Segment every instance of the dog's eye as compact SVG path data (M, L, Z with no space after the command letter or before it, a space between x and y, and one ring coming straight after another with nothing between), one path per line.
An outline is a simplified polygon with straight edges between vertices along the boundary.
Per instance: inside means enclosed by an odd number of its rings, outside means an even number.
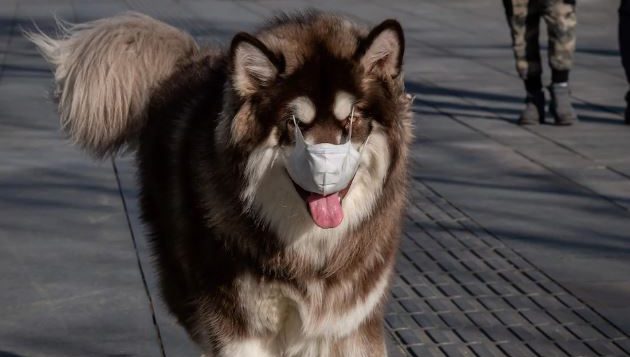
M347 116L343 122L345 128L349 128L350 124L352 123L356 125L360 120L361 119L357 112L355 110L354 115L351 114Z

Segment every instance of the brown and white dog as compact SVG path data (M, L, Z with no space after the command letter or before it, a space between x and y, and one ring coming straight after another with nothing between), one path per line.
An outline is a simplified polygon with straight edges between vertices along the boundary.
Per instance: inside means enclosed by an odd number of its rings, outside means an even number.
M295 356L385 356L383 309L394 264L407 187L407 151L411 136L410 97L405 93L402 72L404 38L400 23L389 19L370 30L343 17L317 12L278 16L255 34L238 33L228 48L200 48L188 34L144 15L131 13L78 25L63 25L64 35L56 40L40 33L27 34L55 68L56 92L62 125L77 144L97 158L110 157L126 147L137 151L143 220L148 226L160 276L163 295L171 311L208 356L242 357ZM349 186L334 194L342 220L332 228L322 228L316 223L304 191L287 175L286 158L294 148L296 130L292 119L294 115L307 143L340 143L347 135L353 110L351 145L361 147L359 168Z

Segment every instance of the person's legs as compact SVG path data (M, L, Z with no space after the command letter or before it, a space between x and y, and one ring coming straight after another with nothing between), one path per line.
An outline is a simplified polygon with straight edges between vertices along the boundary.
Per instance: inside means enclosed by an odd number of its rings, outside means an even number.
M551 94L550 111L554 116L556 124L561 125L570 125L578 119L572 106L570 98L569 79L569 74L572 66L575 49L576 40L575 31L577 21L575 10L575 0L545 0L546 6L544 12L544 17L547 25L549 38L549 61L552 71L552 83L549 88Z
M510 27L517 72L524 81L527 94L525 101L526 105L519 119L518 123L522 125L535 124L544 121L544 110L545 100L541 81L542 70L539 44L540 8L539 4L541 0L503 0L504 4L508 23Z
M619 46L623 65L628 83L630 83L630 0L621 0L619 11ZM626 124L630 124L630 91L628 91L625 98L627 103L625 114L625 120Z

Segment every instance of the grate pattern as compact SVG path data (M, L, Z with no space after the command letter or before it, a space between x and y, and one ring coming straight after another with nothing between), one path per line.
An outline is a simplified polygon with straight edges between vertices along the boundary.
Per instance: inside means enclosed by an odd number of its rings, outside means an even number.
M630 356L630 339L625 334L477 224L423 183L415 180L397 267L397 277L392 287L392 295L386 316L386 326L391 336L390 356L508 356L512 357L541 356Z

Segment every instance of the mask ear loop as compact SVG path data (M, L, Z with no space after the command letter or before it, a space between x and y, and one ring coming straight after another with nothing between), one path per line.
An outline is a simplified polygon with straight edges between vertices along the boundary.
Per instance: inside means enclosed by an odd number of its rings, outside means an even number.
M352 132L352 128L354 120L354 114L355 106L353 105L351 110L350 121L349 137L348 142L350 142L350 145L353 145L351 144ZM361 145L360 150L359 148L359 153L362 153L364 149L368 142L370 135L368 135L364 142Z
M292 119L294 124L296 135L295 133L296 137L298 134L304 139L297 123L297 121L295 117L296 116L292 114Z
M350 126L349 131L348 142L350 142L351 144L352 134L352 130L354 118L354 104L351 109L350 120Z

